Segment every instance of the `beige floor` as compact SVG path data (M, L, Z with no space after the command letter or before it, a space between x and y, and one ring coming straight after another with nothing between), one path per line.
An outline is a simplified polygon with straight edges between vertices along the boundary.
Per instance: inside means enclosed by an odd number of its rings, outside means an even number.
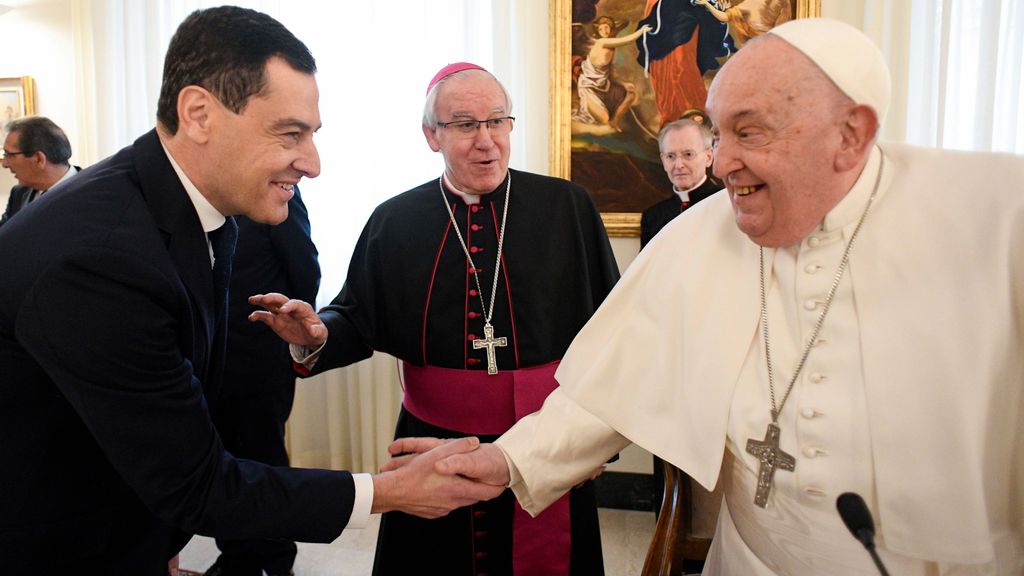
M296 576L365 576L370 574L376 538L378 516L373 516L367 529L346 531L331 544L299 544L299 552L294 569ZM606 570L606 576L632 576L640 573L655 522L654 513L605 509L599 509ZM197 536L186 547L179 558L181 568L199 571L205 570L215 559L218 553L213 539Z

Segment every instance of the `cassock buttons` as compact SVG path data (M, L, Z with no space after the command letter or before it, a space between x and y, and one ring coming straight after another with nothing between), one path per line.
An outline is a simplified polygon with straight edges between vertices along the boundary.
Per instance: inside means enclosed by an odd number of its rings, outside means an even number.
M480 210L480 206L477 204L473 205L470 207L472 213L476 213Z
M473 516L478 519L483 517L486 515L486 511L481 510L477 510L473 512Z
M821 270L823 266L816 264L808 264L804 269L807 274L814 274Z
M471 226L471 230L476 231L482 230L483 226L476 224L472 224Z
M480 551L475 554L476 559L484 559L488 556L487 552Z
M815 373L810 374L809 379L810 382L816 384L823 382L827 378L820 373L815 372Z
M812 248L816 248L820 246L822 242L822 240L818 237L812 237L808 239L808 245Z
M805 457L810 458L814 458L828 454L823 450L819 448L811 447L805 447L802 452Z
M478 291L475 289L470 289L469 291L469 295L474 297L478 295Z
M474 254L485 251L483 247L471 246L469 249L470 252Z
M467 340L471 342L479 338L474 334L470 333L467 337Z
M813 408L803 408L800 412L801 416L805 419L812 419L821 414Z
M818 306L819 302L815 299L809 299L804 302L803 306L806 310L811 311L815 310Z
M474 311L470 311L468 314L468 316L470 319L474 319L481 315L479 314Z
M480 360L476 358L468 358L467 361L468 365L473 366L474 366L480 362Z

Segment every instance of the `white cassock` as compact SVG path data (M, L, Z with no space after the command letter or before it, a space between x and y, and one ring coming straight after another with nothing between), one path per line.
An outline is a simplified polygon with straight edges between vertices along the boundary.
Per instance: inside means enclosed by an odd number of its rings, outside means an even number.
M758 247L737 229L727 194L714 195L672 222L646 248L573 343L556 375L561 387L549 397L542 411L523 420L497 442L513 465L513 489L525 508L534 514L631 441L679 467L710 491L721 478L725 496L705 574L876 574L869 556L841 523L834 501L844 491L861 493L875 516L879 553L893 574L1024 574L1024 162L1024 158L941 151L886 144L875 149L858 182L815 231L796 246L765 250L771 352L780 400L817 318L846 246L878 180L879 186L818 339L780 416L781 448L796 458L795 472L777 471L766 510L753 506L758 460L744 450L748 438L761 439L770 420L768 382L759 319Z

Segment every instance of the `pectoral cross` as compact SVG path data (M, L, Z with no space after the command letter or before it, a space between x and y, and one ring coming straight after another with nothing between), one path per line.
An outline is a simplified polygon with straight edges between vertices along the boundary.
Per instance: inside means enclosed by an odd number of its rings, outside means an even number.
M759 458L760 462L757 485L754 502L757 506L765 508L772 486L774 474L776 469L795 471L795 458L781 450L779 446L780 428L774 422L770 422L763 440L748 439L746 447L747 452Z
M496 364L495 347L507 347L507 337L494 338L494 331L493 326L489 323L485 323L484 328L485 337L482 339L477 339L473 341L473 348L476 349L486 348L488 370L487 371L490 376L498 373Z

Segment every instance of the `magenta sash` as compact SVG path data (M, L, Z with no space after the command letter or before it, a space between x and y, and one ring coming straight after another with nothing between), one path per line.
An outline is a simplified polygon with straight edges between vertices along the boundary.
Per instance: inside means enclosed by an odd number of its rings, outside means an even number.
M540 366L490 375L484 370L463 370L434 367L419 367L402 362L404 395L403 407L417 418L433 425L471 435L496 435L504 433L519 419L540 409L546 397L558 386L553 377L559 361ZM516 503L513 518L513 571L516 576L565 576L569 574L570 532L569 494L565 494L534 519Z

